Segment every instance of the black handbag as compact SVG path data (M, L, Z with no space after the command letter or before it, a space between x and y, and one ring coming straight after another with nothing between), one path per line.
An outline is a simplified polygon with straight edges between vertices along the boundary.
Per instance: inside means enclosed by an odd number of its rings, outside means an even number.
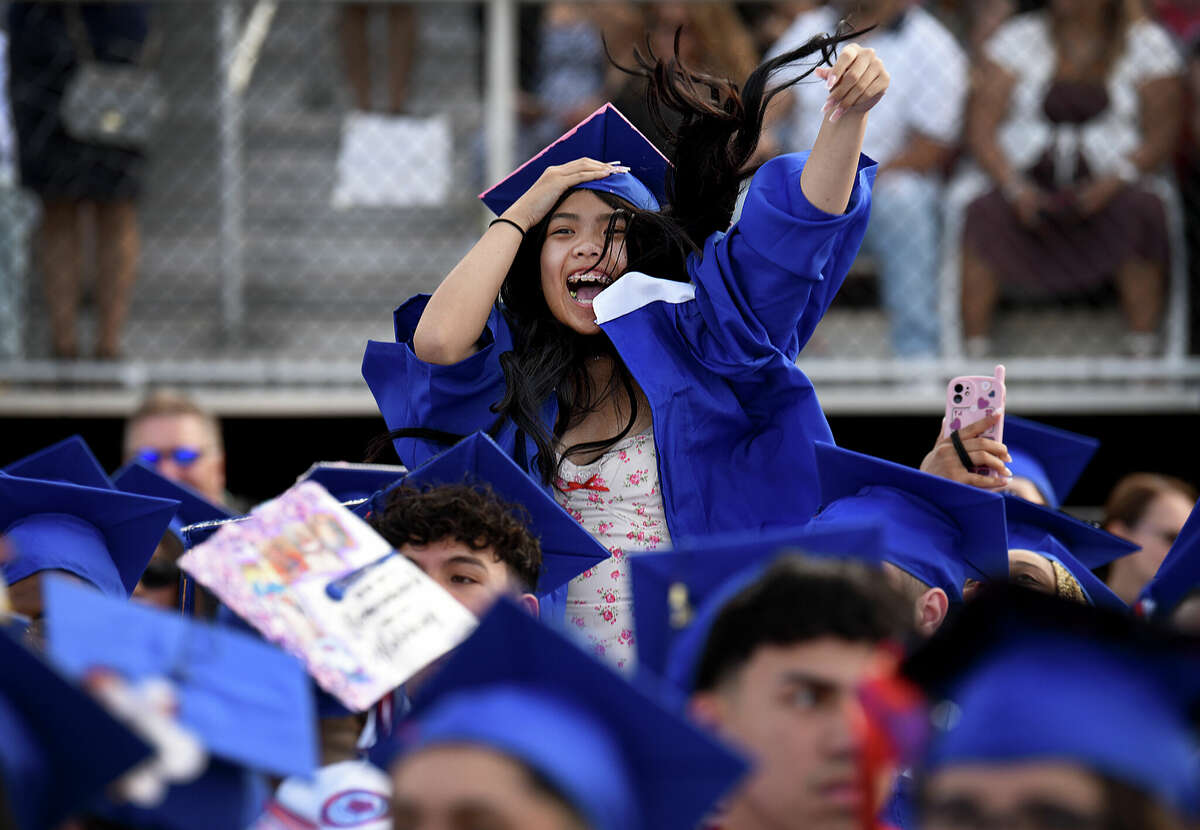
M157 74L143 65L147 50L143 48L135 63L116 63L96 60L78 6L72 5L65 10L67 26L78 60L77 70L69 77L60 106L60 115L65 131L76 140L87 143L120 147L135 150L145 150L167 112L167 101Z

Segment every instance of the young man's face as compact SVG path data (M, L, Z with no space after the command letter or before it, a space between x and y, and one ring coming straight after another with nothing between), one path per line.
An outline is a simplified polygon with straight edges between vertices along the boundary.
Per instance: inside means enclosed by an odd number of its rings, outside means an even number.
M522 765L492 750L468 745L454 745L421 750L402 760L392 768L393 794L393 830L476 830L483 827L492 830L586 830L562 804L536 789L528 773Z
M788 646L761 645L736 675L715 689L692 696L693 715L749 754L755 763L755 771L730 804L730 815L743 817L748 825L809 830L850 830L857 828L863 796L857 769L857 733L863 715L856 690L865 679L881 670L891 659L887 651L876 645L825 637Z
M498 558L491 546L476 551L463 543L453 539L445 539L423 546L406 544L398 550L446 590L477 617L482 617L499 596L505 595L514 598L526 605L533 601L532 611L536 614L536 599L529 595L511 574L507 565Z

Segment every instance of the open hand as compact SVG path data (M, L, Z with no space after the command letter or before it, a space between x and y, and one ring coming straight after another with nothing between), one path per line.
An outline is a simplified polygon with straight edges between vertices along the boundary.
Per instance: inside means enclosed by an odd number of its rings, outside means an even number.
M926 456L919 467L922 471L961 483L989 490L999 490L1007 486L1011 478L1011 472L1004 464L1012 460L1004 444L981 436L1002 417L1001 413L996 413L960 429L959 436L974 466L978 468L987 468L993 471L992 475L980 475L964 467L948 434L942 435L943 427L933 448Z
M836 122L847 112L867 112L882 98L888 87L891 78L873 49L851 43L845 46L832 68L818 67L814 74L825 80L830 95L821 111L829 114L830 123Z
M564 164L547 167L531 187L503 214L504 218L514 221L527 231L544 218L565 192L586 182L597 180L618 172L629 172L629 168L614 162L606 163L587 158L580 158Z

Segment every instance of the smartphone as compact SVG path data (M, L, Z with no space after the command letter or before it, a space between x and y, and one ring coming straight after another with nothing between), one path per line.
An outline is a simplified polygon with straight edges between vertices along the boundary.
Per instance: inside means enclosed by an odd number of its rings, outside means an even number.
M998 411L1003 411L1005 404L1005 366L996 365L993 376L962 376L953 378L947 385L944 430L945 435L983 419ZM1003 442L1003 417L981 435L998 442ZM974 468L972 472L982 475L994 475L990 467Z

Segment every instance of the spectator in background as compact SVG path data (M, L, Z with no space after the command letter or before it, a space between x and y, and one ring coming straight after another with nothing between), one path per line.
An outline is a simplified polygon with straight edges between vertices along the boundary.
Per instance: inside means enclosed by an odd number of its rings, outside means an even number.
M760 61L760 53L750 32L745 26L731 2L670 2L648 4L643 12L644 42L658 57L672 56L677 31L679 35L679 57L686 65L719 77L743 78L749 75ZM611 95L612 102L661 150L667 151L670 139L651 118L645 99L646 85L644 79L620 73ZM665 126L672 130L678 126L678 116L670 112Z
M225 490L225 454L220 425L215 416L200 407L187 397L168 391L150 393L127 422L124 436L123 463L138 460L153 468L166 478L187 485L215 504L225 504L240 512L241 505L230 505L231 498Z
M1028 292L1076 293L1114 279L1130 331L1126 351L1144 357L1155 352L1168 260L1168 228L1163 203L1146 185L1173 154L1180 123L1180 60L1165 30L1142 17L1133 0L1052 0L1047 9L1017 16L1003 24L986 44L969 117L968 145L994 187L968 206L963 233L963 320L968 355L981 356L991 351L988 337L1002 285Z
M1112 562L1106 577L1107 584L1122 600L1131 605L1136 601L1143 588L1154 576L1185 523L1197 500L1197 490L1185 481L1169 476L1147 473L1135 473L1122 478L1112 490L1105 505L1103 527L1110 532L1140 546L1142 550Z
M101 62L136 62L141 58L149 30L149 5L138 2L72 4L17 2L8 7L10 92L17 137L20 182L39 196L42 204L40 263L50 315L54 357L71 360L79 356L77 321L85 259L83 222L90 218L94 227L98 321L95 357L111 361L121 357L121 335L137 273L140 241L136 210L146 158L138 151L112 145L86 144L67 135L60 116L60 106L67 85L80 62L80 47L71 34L70 15L77 14L93 56Z
M416 47L416 10L411 2L389 2L381 5L386 17L387 39L386 63L388 84L387 113L402 114L408 104L409 80ZM369 47L368 28L372 3L353 2L342 5L340 10L339 33L347 80L350 86L355 108L363 113L377 109L372 106L371 51Z
M555 2L546 5L537 28L532 88L524 98L522 108L528 123L521 136L521 154L532 156L590 114L605 102L608 89L614 85L613 70L605 54L605 40L614 57L625 63L641 23L640 14L624 2L602 4Z
M801 15L770 51L772 56L797 47L819 32L834 30L843 17L853 29L878 27L858 40L862 45L874 49L888 67L893 87L871 119L871 128L863 150L880 165L873 195L872 214L863 249L877 260L884 306L890 317L893 352L902 357L934 356L939 348L937 271L940 258L939 210L943 174L958 142L967 87L967 63L963 52L949 31L920 5L900 0L839 0ZM801 83L775 101L790 105L790 119L782 107L772 114L772 122L783 129L783 149L792 150L811 147L827 90L819 83Z

